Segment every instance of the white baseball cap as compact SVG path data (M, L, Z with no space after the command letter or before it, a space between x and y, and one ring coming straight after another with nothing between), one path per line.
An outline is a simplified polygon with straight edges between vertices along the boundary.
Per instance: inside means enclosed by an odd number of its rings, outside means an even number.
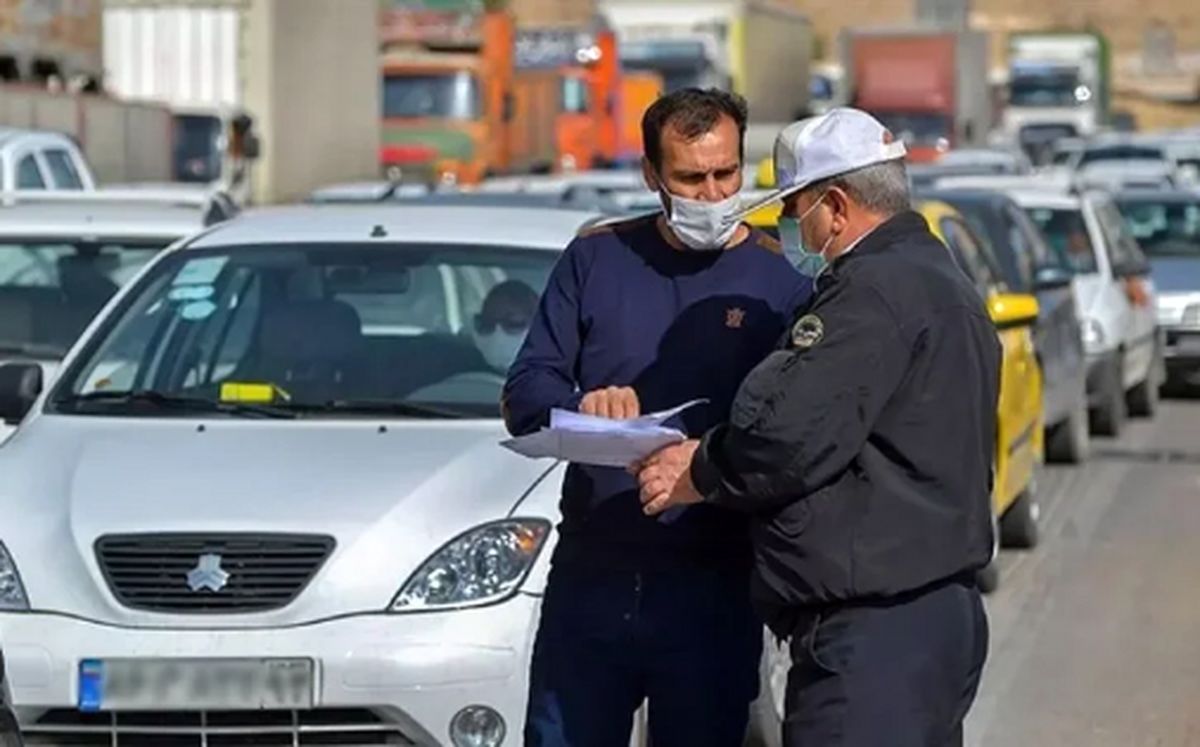
M816 182L880 163L904 158L908 150L878 120L860 109L842 107L787 125L775 139L773 162L777 190L742 211L745 215L768 204L782 200Z

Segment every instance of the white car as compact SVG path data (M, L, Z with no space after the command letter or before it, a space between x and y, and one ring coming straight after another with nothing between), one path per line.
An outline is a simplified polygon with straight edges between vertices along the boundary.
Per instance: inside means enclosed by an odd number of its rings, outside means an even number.
M39 367L0 365L0 416L22 423L0 450L0 633L15 711L28 738L155 744L400 744L490 747L521 744L527 672L558 510L562 467L519 457L497 445L506 435L498 413L503 374L484 363L473 333L485 296L501 282L518 281L539 292L563 246L597 215L556 211L386 205L274 208L224 223L159 255L117 297L69 354L54 385L41 388Z
M61 133L0 127L0 191L9 192L17 190L49 190L76 191L96 189L96 180L86 159L75 142Z
M46 380L52 377L60 359L110 298L154 255L171 244L233 214L220 203L209 200L180 201L148 193L131 194L107 191L24 193L0 195L0 363L17 360L39 362ZM13 430L0 422L0 442Z
M1148 262L1123 221L1111 197L1102 192L1087 192L1080 196L1028 189L1008 191L1041 229L1052 249L1076 272L1073 282L1088 365L1088 396L1093 430L1100 435L1117 435L1128 413L1148 417L1154 413L1165 374L1162 345L1156 319L1156 292Z

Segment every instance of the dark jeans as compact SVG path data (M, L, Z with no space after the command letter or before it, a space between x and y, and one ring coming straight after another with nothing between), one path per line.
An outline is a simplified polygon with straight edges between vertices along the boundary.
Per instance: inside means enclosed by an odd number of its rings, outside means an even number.
M738 747L743 742L751 703L757 695L762 629L749 603L748 572L698 569L639 572L592 569L560 564L551 570L533 656L525 744L537 747L624 747L629 743L634 712L648 698L650 737L655 747Z
M883 604L846 606L801 618L791 643L793 666L788 680L784 740L786 747L956 747L962 744L962 722L974 699L987 654L988 626L979 593L971 583L952 582L908 598Z

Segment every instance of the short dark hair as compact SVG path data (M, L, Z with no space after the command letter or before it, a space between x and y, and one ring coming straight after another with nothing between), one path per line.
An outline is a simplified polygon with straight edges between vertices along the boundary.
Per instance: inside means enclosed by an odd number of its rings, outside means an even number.
M647 110L642 119L642 130L644 154L657 171L662 167L662 133L668 127L672 127L688 140L693 140L713 130L724 115L730 118L737 124L739 140L739 157L744 159L744 141L748 116L747 104L742 96L715 88L702 89L693 87L676 90L657 99Z

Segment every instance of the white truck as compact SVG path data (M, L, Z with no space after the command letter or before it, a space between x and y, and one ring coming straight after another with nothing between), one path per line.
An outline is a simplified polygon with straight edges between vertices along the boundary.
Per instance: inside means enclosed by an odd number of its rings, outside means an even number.
M247 4L238 0L212 0L202 3L135 0L107 0L103 13L106 89L126 99L159 103L171 108L174 147L169 179L176 182L215 187L230 194L240 203L248 198L250 164L259 153L252 120L242 106L245 84L241 48Z
M598 7L617 32L621 61L626 69L651 71L661 75L667 91L689 86L716 87L736 91L747 98L752 123L784 123L808 113L808 74L811 57L812 30L808 18L791 5L767 0L722 0L701 4L686 0L599 0Z
M1062 137L1090 137L1107 126L1110 116L1110 59L1108 43L1099 33L1015 33L1009 39L1009 101L1004 116L1004 131L1034 157L1048 153L1054 142Z

